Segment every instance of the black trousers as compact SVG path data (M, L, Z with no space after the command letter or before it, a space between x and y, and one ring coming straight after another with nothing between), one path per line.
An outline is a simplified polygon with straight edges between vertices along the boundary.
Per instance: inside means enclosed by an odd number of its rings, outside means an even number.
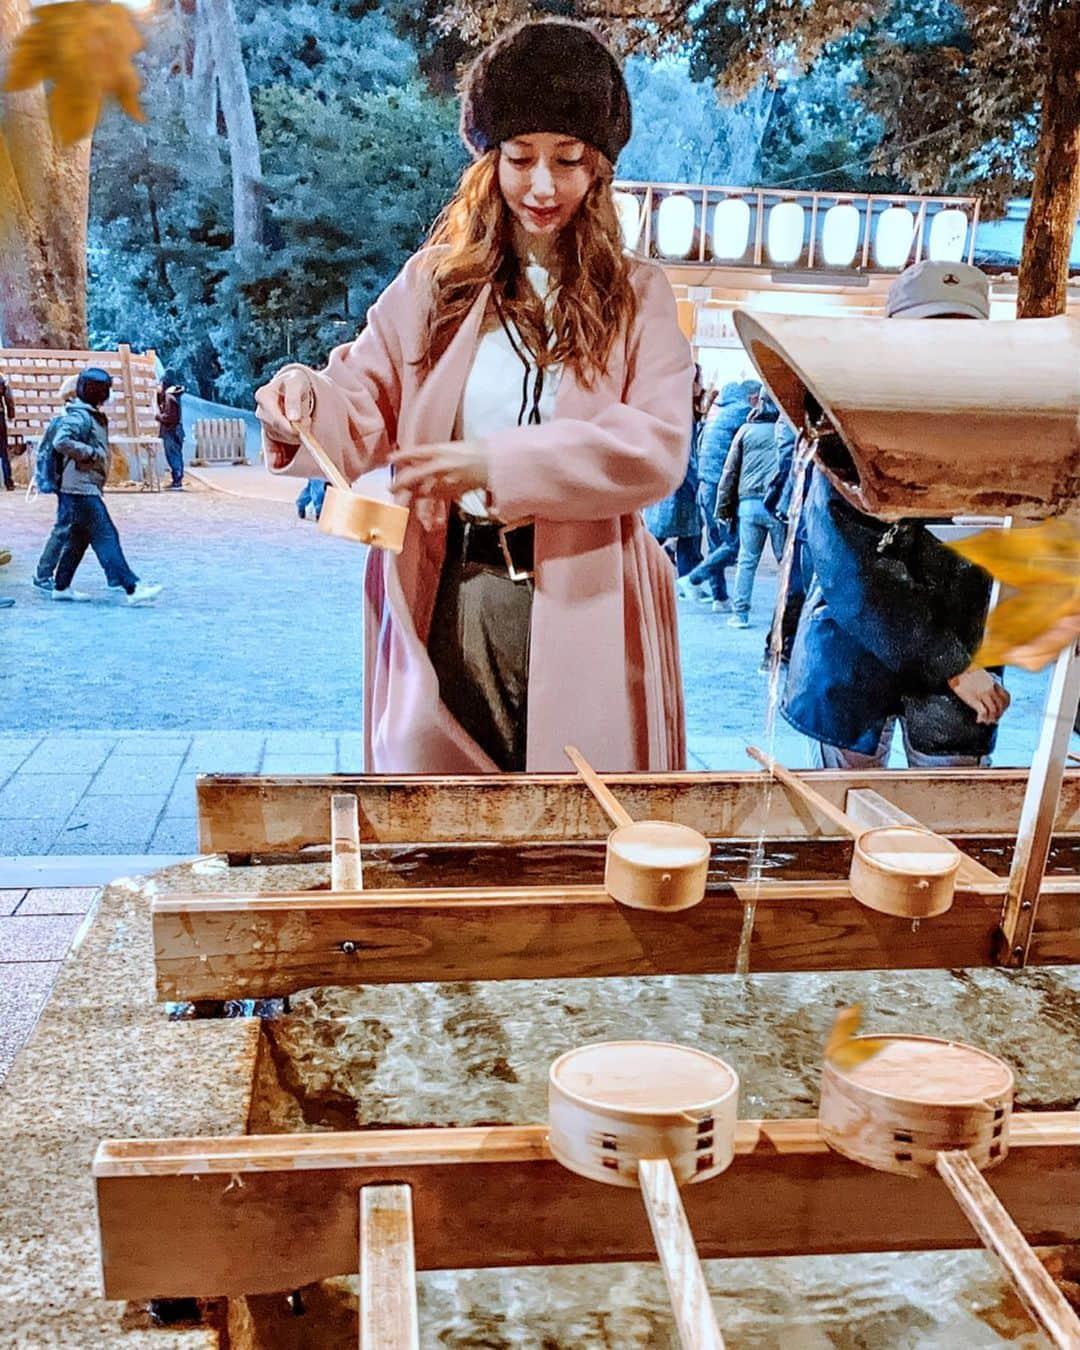
M6 420L0 415L0 469L5 487L13 487L13 479L8 450L8 438Z
M428 653L439 679L440 698L458 722L504 772L526 770L528 676L533 585L531 580L513 581L505 571L462 560L460 531L451 528L428 640Z

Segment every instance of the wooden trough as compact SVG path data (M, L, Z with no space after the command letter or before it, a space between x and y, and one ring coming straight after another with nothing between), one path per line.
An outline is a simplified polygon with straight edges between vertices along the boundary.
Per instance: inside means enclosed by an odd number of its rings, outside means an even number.
M580 885L585 846L601 847L608 823L586 786L573 776L398 778L337 776L322 778L202 777L197 784L202 852L226 854L236 865L257 858L325 857L329 849L331 799L336 793L357 803L356 841L338 847L363 851L366 867L363 890L338 866L334 891L161 898L153 915L158 996L167 1000L283 996L311 986L469 979L542 979L559 977L733 972L747 902L757 902L749 968L757 972L975 967L997 964L1071 964L1080 961L1080 875L1043 877L1033 896L1010 908L1010 878L979 867L961 870L951 909L919 923L874 911L856 901L840 864L837 880L747 880L739 863L712 879L703 902L679 914L632 910L613 901L600 884ZM1027 776L1016 770L813 774L818 793L864 827L922 823L964 846L975 837L1010 846L1016 837ZM761 774L616 775L605 780L632 816L680 822L710 837L750 845L761 835L777 849L846 837L828 816L785 788L767 794ZM524 857L560 849L567 882L553 885L461 885L462 849L475 864L512 842ZM1053 829L1060 843L1080 834L1080 773L1066 776ZM416 849L406 876L394 867L394 850Z

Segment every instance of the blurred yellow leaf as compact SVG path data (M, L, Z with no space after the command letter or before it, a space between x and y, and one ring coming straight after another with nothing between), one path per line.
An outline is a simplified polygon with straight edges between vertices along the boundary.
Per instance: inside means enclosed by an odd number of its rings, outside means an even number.
M880 1039L865 1037L856 1038L862 1015L861 1005L854 1005L840 1011L837 1015L825 1046L825 1057L838 1067L845 1069L853 1068L871 1058L884 1048L887 1042Z
M114 97L128 115L137 120L145 120L138 96L142 84L131 59L145 44L133 17L123 5L95 0L64 0L34 9L32 21L16 40L3 88L12 93L44 83L48 86L48 110L54 134L61 144L72 144L92 135L105 97Z
M973 660L974 666L1017 665L1030 670L1039 670L1080 635L1080 533L1071 522L1051 519L1037 526L1010 530L986 530L950 545L958 554L981 567L1014 593L1001 601L989 617L983 641Z

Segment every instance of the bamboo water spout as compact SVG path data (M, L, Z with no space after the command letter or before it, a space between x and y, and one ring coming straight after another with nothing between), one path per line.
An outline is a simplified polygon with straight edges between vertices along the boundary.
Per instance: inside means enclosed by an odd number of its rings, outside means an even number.
M1069 318L992 322L950 319L896 321L879 318L814 318L735 311L735 328L757 371L788 419L797 427L804 425L807 395L817 402L837 431L843 445L819 453L817 462L840 493L857 508L882 518L989 515L1038 520L1053 516L1080 516L1080 320Z

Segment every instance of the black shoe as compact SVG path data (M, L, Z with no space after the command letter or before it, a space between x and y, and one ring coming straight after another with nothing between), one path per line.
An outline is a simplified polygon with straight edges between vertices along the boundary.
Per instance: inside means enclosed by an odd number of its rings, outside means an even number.
M12 482L6 482L5 485L6 490L13 493L16 489L16 485Z
M12 597L0 597L0 609L6 609L14 606L16 602Z
M49 577L42 578L35 575L33 579L33 585L38 589L45 592L51 592L54 588L53 578Z

